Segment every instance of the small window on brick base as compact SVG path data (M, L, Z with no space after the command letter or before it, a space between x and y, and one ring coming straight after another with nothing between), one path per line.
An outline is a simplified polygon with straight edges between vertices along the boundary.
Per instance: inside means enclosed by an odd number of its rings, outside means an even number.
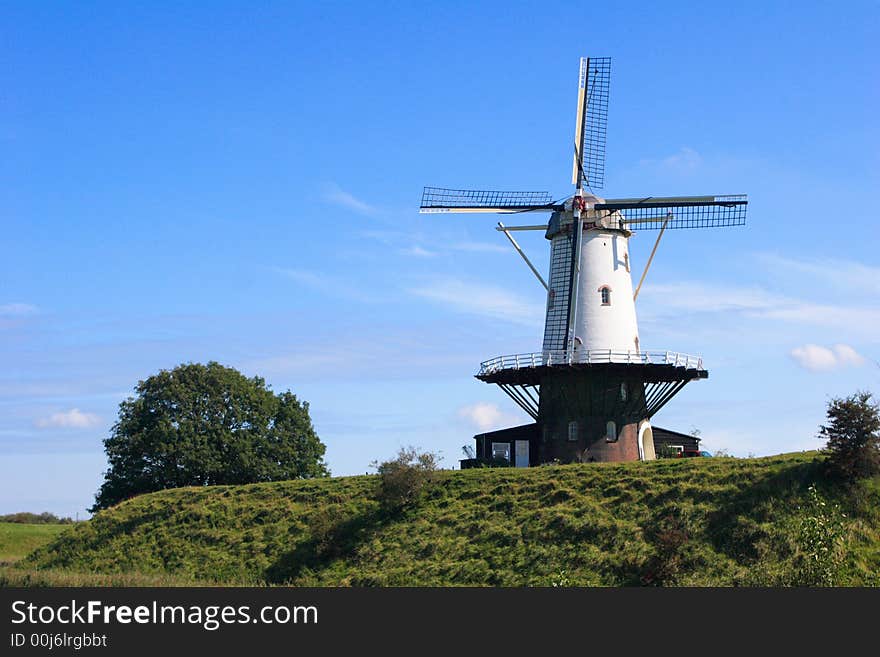
M568 423L568 441L578 441L578 424L575 420Z
M618 438L617 433L616 423L613 421L608 421L606 424L606 442L616 442Z

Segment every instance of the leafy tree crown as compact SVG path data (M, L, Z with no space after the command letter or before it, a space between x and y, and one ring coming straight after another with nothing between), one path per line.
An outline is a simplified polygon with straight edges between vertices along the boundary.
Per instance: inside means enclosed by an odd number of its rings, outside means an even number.
M827 412L828 423L820 427L818 435L826 440L826 446L829 456L829 465L836 475L849 479L856 479L880 473L880 411L876 404L872 402L872 393L861 391L845 398L835 398L829 402Z
M214 362L182 364L171 370L164 370L138 383L134 395L120 403L118 419L104 443L109 465L92 511L103 509L135 495L173 487L221 484L239 484L323 476L329 474L323 459L325 449L311 423L308 404L289 392L274 394L260 377L248 378L236 370Z

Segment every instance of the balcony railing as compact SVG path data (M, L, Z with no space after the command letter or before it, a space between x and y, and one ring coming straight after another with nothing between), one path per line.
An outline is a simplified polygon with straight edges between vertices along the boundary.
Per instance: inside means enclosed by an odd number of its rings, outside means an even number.
M670 351L641 351L580 350L550 351L500 356L482 362L479 374L484 375L502 370L578 364L603 364L666 365L700 370L704 369L701 357Z

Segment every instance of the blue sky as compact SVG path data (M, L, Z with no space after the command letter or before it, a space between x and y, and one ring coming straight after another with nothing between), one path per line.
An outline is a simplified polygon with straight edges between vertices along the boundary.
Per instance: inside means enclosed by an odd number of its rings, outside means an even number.
M655 418L655 424L679 430L701 429L706 448L756 455L818 447L815 435L828 398L879 387L880 267L876 197L880 181L880 44L880 4L870 2L824 3L558 3L164 3L19 3L0 6L0 513L27 510L85 515L106 466L101 443L136 381L185 361L218 360L307 399L333 474L357 474L405 444L441 451L451 467L474 432L527 420L501 392L472 378L482 359L540 348L544 291L497 231L492 216L426 216L416 213L422 185L549 190L556 198L568 194L579 55L613 57L605 196L748 193L751 204L746 228L670 232L665 236L637 306L643 347L702 354L711 378L690 385ZM643 232L632 239L633 271L640 272L655 235ZM520 242L544 272L548 243L533 233Z

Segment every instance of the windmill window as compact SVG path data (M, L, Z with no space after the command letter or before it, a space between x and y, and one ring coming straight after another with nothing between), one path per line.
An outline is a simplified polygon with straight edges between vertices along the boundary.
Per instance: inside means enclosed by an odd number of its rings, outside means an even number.
M626 382L621 382L620 387L620 400L625 402L628 398L628 391Z
M575 420L568 423L568 441L578 441L578 424Z
M601 300L601 304L606 306L611 305L611 288L608 286L604 286L599 289Z
M492 459L501 459L505 460L510 461L510 443L500 443L492 442Z
M618 437L617 436L617 432L616 423L613 421L608 421L606 424L606 442L616 442Z

